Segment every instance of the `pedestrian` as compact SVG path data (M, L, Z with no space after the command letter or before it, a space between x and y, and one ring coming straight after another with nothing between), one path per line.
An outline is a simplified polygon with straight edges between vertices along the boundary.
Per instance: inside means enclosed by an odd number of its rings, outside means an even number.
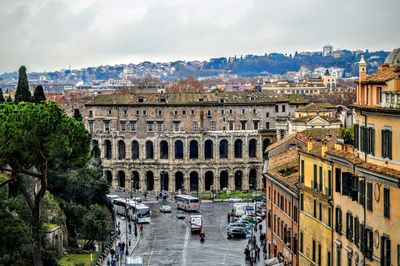
M260 233L262 230L262 223L260 223L259 227Z
M230 216L231 216L229 212L228 212L227 217L227 221L229 225L230 222Z
M246 245L244 252L245 256L245 260L249 260L250 258L250 252L249 245Z
M144 227L143 224L140 224L139 228L140 226L140 235L143 236L143 231Z
M260 255L259 257L260 253L260 248L256 243L255 247L256 251L256 256L258 261L260 259Z
M118 232L118 239L120 236L121 232L118 228L117 234Z
M129 232L130 235L131 233L131 231L132 227L130 222L128 226Z

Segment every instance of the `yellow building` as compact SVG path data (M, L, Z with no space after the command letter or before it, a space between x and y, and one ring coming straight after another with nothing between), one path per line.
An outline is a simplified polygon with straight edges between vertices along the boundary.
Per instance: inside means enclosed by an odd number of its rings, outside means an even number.
M314 139L309 138L306 150L299 150L300 174L300 178L298 186L299 190L299 202L300 206L299 217L299 265L332 265L333 257L333 228L332 219L333 215L332 192L332 166L325 158L325 153L334 148L334 143L336 142L338 130L319 129L315 129L320 131L320 136Z

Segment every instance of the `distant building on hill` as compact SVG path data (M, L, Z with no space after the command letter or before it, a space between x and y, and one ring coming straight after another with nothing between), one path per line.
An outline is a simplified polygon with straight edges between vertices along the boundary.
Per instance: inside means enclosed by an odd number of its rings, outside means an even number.
M331 54L333 51L333 46L329 44L327 46L326 44L323 48L323 56L327 56Z

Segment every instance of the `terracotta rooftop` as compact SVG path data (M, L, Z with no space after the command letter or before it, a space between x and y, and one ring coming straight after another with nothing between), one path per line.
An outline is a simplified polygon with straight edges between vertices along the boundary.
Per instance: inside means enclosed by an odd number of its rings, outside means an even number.
M391 80L395 78L395 73L400 71L400 64L398 63L399 64L395 64L385 69L374 73L368 76L366 80L367 84L369 82L385 82Z
M298 163L297 158L287 163L274 168L274 169L269 170L268 173L273 176L275 180L289 188L297 192L299 190L296 186L299 180L298 165Z
M208 104L212 105L223 104L260 104L282 102L304 103L304 98L301 102L298 98L291 100L284 96L272 96L267 94L244 92L237 93L233 92L229 92L225 93L167 93L163 94L151 93L126 94L99 95L85 104L87 105L201 105Z
M335 123L335 122L339 123L341 122L338 118L334 117L326 116L316 115L312 115L314 116L305 116L289 119L293 122L298 123L306 123L310 121L316 117L320 117L330 123Z

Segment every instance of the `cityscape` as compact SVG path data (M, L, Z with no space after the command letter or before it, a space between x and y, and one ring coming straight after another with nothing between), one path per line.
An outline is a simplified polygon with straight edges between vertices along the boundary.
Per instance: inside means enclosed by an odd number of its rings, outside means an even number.
M397 148L400 132L400 41L395 24L400 6L395 0L388 0L383 11L382 4L371 0L349 2L326 3L314 0L293 3L255 0L213 1L109 1L24 0L19 2L0 3L5 20L0 26L4 40L1 45L0 79L0 265L69 266L215 265L294 266L400 266L400 156ZM326 10L340 15L338 20L327 17ZM374 16L374 21L365 18Z

